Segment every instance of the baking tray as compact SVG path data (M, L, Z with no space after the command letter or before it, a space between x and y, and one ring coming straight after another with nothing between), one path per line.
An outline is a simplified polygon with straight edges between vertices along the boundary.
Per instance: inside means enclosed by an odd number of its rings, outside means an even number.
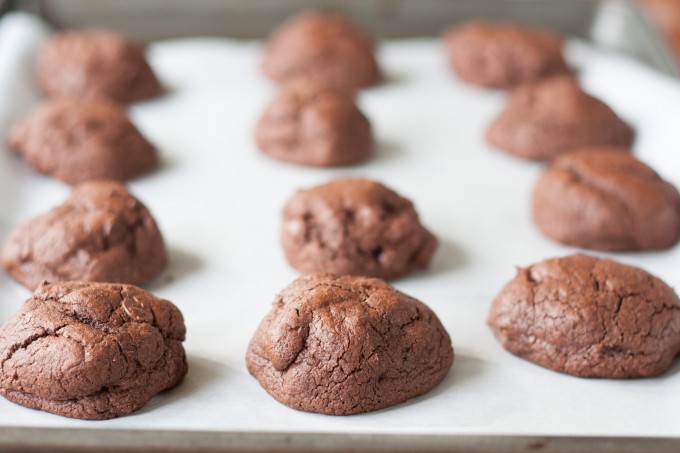
M659 70L676 76L680 74L677 60L647 17L633 1L619 0L422 0L268 0L240 1L200 0L189 2L181 0L105 1L79 0L4 0L7 9L11 6L37 12L59 27L76 27L96 25L114 29L143 41L196 36L225 36L247 39L257 39L265 36L280 22L301 9L310 8L339 11L352 15L378 38L386 39L438 35L447 25L477 17L506 18L544 25L568 35L584 37L599 45L633 55L649 63Z
M507 436L412 434L394 435L353 433L255 432L242 431L156 430L141 425L136 429L98 429L96 423L86 429L6 427L0 429L0 448L26 450L74 451L91 449L180 451L211 450L260 451L450 451L489 452L526 451L567 452L585 451L598 452L658 451L663 452L678 451L678 439L613 437ZM363 2L321 2L323 8L338 9L354 14L380 37L434 36L445 26L475 16L508 17L544 24L570 35L585 37L599 46L616 49L636 56L669 75L678 74L668 53L639 10L627 2L594 2L574 0L530 1L495 0L445 1L420 1L406 2L389 1ZM299 8L310 6L311 2L252 1L248 2L192 2L190 7L184 2L142 2L103 2L56 0L48 4L39 2L15 2L18 6L42 13L58 26L105 25L147 40L172 36L223 35L245 38L260 37L281 19ZM263 290L262 311L264 315L274 292L282 288L288 281L276 281ZM180 280L190 278L191 268L201 265L189 256L182 260L184 269L174 268ZM157 194L147 193L143 199L155 213L160 209ZM382 149L384 165L401 157L388 155L399 151ZM272 248L275 264L283 263L278 249ZM452 262L435 264L440 270L443 265L455 267L460 265L454 257ZM428 212L426 200L420 198L416 204ZM335 173L321 172L318 179L328 179ZM292 187L279 197L284 200L293 191ZM525 165L507 160L503 165ZM408 282L396 282L397 287L408 286ZM165 12L159 17L150 15L160 10ZM62 198L67 189L61 188L58 198ZM172 163L162 172L172 172ZM174 26L178 28L177 35L171 34ZM390 184L403 193L399 184ZM171 250L171 260L179 252ZM262 165L277 165L263 160ZM456 246L447 245L449 253ZM172 236L166 232L166 237L172 242ZM45 201L46 207L56 203ZM297 186L310 186L302 182Z

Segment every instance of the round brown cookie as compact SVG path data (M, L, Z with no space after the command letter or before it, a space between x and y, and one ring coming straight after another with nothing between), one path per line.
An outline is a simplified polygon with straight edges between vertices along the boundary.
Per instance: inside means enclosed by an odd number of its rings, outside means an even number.
M508 351L537 364L561 372L581 377L630 378L655 376L667 370L680 350L680 301L672 289L659 279L640 269L608 260L581 255L573 255L568 257L548 260L525 269L519 269L516 278L505 286L492 304L488 321L497 338Z
M72 184L95 179L106 179L127 180L148 172L158 166L158 157L155 148L141 134L129 120L123 107L105 99L78 100L70 99L48 100L27 116L12 126L8 136L8 145L22 156L31 167L40 172Z
M398 291L379 279L327 274L312 274L297 279L277 296L272 309L262 322L251 340L246 357L247 369L276 400L294 409L336 415L349 415L386 408L427 392L445 378L452 364L454 356L450 338L437 317L426 305Z
M672 246L680 240L680 195L674 186L664 181L652 169L636 159L624 149L585 149L559 158L541 175L533 190L533 219L541 231L549 237L564 244L599 250L616 251L665 249Z
M21 224L12 231L2 249L1 256L2 266L13 278L31 290L35 289L43 280L52 281L78 280L142 284L156 276L164 267L167 261L164 242L155 222L147 208L140 202L121 184L111 181L92 181L78 186L63 204L42 215Z
M37 79L40 89L48 95L83 98L104 97L124 103L142 100L160 95L162 91L161 86L146 60L142 46L117 34L102 30L91 29L61 32L49 39L39 52L37 67Z
M563 42L561 37L546 29L512 23L481 21L473 21L459 26L453 27L446 32L443 38L451 67L460 78L470 83L490 88L499 88L504 89L531 82L556 74L568 73L569 69L563 58L562 51Z
M266 75L278 82L296 76L305 76L321 80L343 90L350 91L379 83L381 76L375 59L372 40L358 27L343 16L316 12L305 12L294 17L283 23L271 34L265 52L262 67Z
M258 123L256 130L256 139L258 147L265 153L277 159L305 165L321 167L330 167L356 164L369 158L373 149L373 140L369 121L358 108L352 95L332 88L327 83L315 81L305 77L293 79L285 83L277 97L264 113Z
M428 266L437 245L436 238L422 226L412 203L379 183L363 179L341 179L297 192L283 209L282 243L287 260L294 267L303 273L328 272L344 275L360 275L390 279L394 279Z
M509 153L526 159L539 160L550 160L562 154L572 152L585 147L597 146L630 147L634 137L632 129L617 116L606 104L582 91L575 79L570 76L558 76L520 87L513 91L504 110L487 131L487 142Z
M182 342L185 338L185 328L182 313L172 304L134 286L104 283L74 282L50 283L44 282L10 320L0 327L0 394L9 400L21 405L68 417L83 419L108 419L128 414L141 408L156 394L179 384L187 372L187 364Z

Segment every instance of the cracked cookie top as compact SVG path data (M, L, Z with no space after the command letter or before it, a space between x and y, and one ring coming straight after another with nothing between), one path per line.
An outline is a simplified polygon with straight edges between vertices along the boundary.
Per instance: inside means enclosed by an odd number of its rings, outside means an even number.
M305 76L323 81L337 88L352 92L358 89L376 84L380 81L381 76L374 54L372 40L364 31L344 17L336 14L326 14L312 11L302 13L281 24L270 36L262 63L262 68L266 75L279 82L296 76Z
M141 284L155 277L166 265L166 250L161 233L147 208L131 194L122 184L111 181L92 181L78 186L63 204L42 215L21 224L12 231L2 249L1 256L2 265L13 278L31 290L35 289L43 280L52 281L84 280Z
M119 35L105 30L90 29L88 30L74 30L58 33L48 40L39 52L37 66L37 79L40 89L49 96L61 96L79 98L107 98L120 103L128 103L161 95L162 88L147 61L142 46Z
M592 249L612 251L651 250L671 247L680 240L680 195L675 187L661 179L657 173L624 150L614 149L587 149L558 158L541 176L533 189L533 219L543 233L560 243Z
M105 99L78 100L62 98L47 100L30 114L13 125L8 136L8 145L19 153L26 162L37 171L71 184L97 179L127 180L151 171L158 165L157 151L129 120L123 107Z
M451 67L460 78L470 83L489 88L509 88L560 73L568 73L569 69L562 56L563 39L549 30L513 23L481 21L474 21L452 28L445 33L443 39Z
M420 224L418 216L411 202L379 183L364 179L339 179L295 194L283 210L282 243L288 262L302 273L321 272L331 272L344 275L360 275L390 279L394 279L428 266L437 244L436 238Z
M574 255L563 258L551 259L518 271L514 280L507 284L493 302L487 321L504 348L516 355L550 369L581 377L622 378L650 377L660 374L670 367L674 358L680 351L680 301L672 289L659 279L641 269L608 260L582 255Z
M275 100L270 104L257 124L256 133L257 146L265 153L280 160L311 166L331 167L357 164L369 158L373 149L373 141L370 123L356 105L353 95L334 88L324 82L316 81L307 77L298 77L285 82Z
M265 390L280 402L295 409L337 415L348 415L376 410L394 405L427 392L445 377L453 361L453 351L449 336L434 313L424 304L398 291L382 280L369 278L328 274L312 274L297 279L278 295L270 312L261 323L249 345L246 361L249 372L256 377Z
M632 129L616 115L608 105L583 91L574 77L567 75L563 75L544 79L534 83L521 86L511 93L504 109L487 130L486 138L490 144L519 157L534 160L552 160L560 155L588 147L608 146L629 148L633 142L634 134Z
M174 305L134 286L117 284L82 282L42 283L16 315L0 327L0 394L19 404L70 417L88 419L105 419L127 414L140 408L155 394L178 384L186 373L187 367L182 342L186 336L182 314Z

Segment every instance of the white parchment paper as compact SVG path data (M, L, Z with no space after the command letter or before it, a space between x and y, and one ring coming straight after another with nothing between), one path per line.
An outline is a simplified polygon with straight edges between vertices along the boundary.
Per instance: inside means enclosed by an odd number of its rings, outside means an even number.
M163 98L131 107L132 119L162 153L164 163L160 171L131 183L132 190L153 212L168 242L170 269L146 288L178 305L185 315L190 372L181 386L155 398L137 414L99 423L73 420L17 406L0 398L0 426L218 430L306 431L310 432L680 436L680 362L664 375L654 379L622 381L573 378L544 369L504 352L484 322L491 300L515 272L514 267L577 251L544 239L530 221L530 191L542 165L517 160L490 148L482 139L486 126L503 105L504 93L477 89L458 81L447 68L439 41L429 40L382 43L378 55L389 80L384 85L362 92L358 101L373 123L378 143L376 157L362 166L339 170L310 169L272 161L258 152L253 141L254 124L276 90L258 71L261 45L213 38L154 43L149 50L150 61L169 91ZM337 417L297 412L274 401L247 372L243 361L248 341L276 294L298 275L285 262L278 239L281 207L296 189L314 185L341 175L362 175L381 181L413 200L424 222L442 241L430 270L393 282L396 287L432 306L451 335L456 355L450 376L428 394L392 408L359 416ZM583 65L582 78L585 88L606 100L639 130L635 153L680 186L680 85L623 57L603 54L574 43L569 50ZM0 131L36 101L32 75L33 52L45 33L40 24L28 16L14 15L0 21ZM0 240L4 240L11 227L62 202L70 188L57 181L36 174L5 148L0 149ZM680 288L680 247L663 252L615 255L621 261L640 266ZM9 318L30 294L6 276L0 274L0 322Z

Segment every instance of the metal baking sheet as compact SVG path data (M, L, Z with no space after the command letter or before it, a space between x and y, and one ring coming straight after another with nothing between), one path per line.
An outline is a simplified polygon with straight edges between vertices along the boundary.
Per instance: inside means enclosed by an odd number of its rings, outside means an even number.
M389 39L438 35L444 28L454 23L477 17L500 19L512 19L546 26L571 36L586 38L598 45L623 51L647 62L664 72L679 76L677 61L639 8L630 0L449 0L326 0L322 1L296 0L221 1L217 0L153 0L112 2L83 0L4 0L6 4L14 3L18 6L41 14L58 27L102 26L114 29L143 41L208 35L247 39L260 39L280 22L297 11L310 7L342 12L353 16L380 39Z
M679 364L661 378L637 381L584 380L561 375L517 359L501 350L483 321L490 302L518 266L576 251L547 241L530 224L528 195L541 166L516 160L490 149L481 138L486 125L503 104L503 93L480 90L461 83L448 72L439 43L431 40L388 41L380 46L380 59L388 74L389 83L362 93L359 102L373 122L379 145L376 158L362 166L339 170L306 169L269 160L256 151L252 138L254 123L276 89L258 73L259 43L211 39L153 43L149 49L150 60L170 90L166 97L132 107L132 118L159 148L165 161L161 171L131 183L132 190L150 207L166 237L170 251L171 267L147 288L175 302L187 317L190 372L182 386L158 397L137 414L105 422L82 422L26 409L0 399L0 445L15 448L59 447L65 450L105 445L113 449L147 448L188 450L195 446L214 449L265 450L387 450L456 449L468 451L631 451L650 448L671 452L680 433L678 417ZM277 292L297 275L285 262L278 243L279 209L294 191L342 175L364 175L382 181L414 200L423 220L443 243L430 270L395 282L395 286L431 305L451 334L457 356L450 376L429 394L393 408L361 416L333 417L295 412L273 401L245 371L244 354L247 342ZM680 159L667 151L679 148L677 85L632 61L572 43L569 53L584 64L582 76L585 87L606 99L639 129L636 153L680 186ZM32 173L20 160L3 150L0 154L0 236L4 238L12 226L61 202L68 193L67 186ZM30 73L30 39L25 39L26 57L15 57L20 67L14 79L0 78L0 129L37 100ZM642 266L678 287L678 247L667 252L617 255L617 259ZM29 294L5 276L0 278L0 319L6 320ZM514 15L525 9L534 21L536 3L509 2ZM631 86L639 86L645 96L633 96ZM591 17L581 31L599 22ZM631 11L631 18L643 26L640 16Z

